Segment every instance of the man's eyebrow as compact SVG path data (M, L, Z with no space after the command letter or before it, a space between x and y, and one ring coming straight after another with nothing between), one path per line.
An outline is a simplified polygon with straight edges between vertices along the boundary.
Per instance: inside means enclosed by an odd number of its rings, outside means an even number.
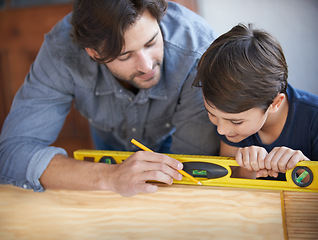
M158 30L151 39L147 42L144 44L146 45L153 41L157 36L158 36L159 32ZM127 51L118 55L121 56L122 56L131 52L133 51Z

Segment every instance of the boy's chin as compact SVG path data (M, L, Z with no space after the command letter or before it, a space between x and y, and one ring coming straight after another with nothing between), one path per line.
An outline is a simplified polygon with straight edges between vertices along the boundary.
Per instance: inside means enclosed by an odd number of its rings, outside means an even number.
M238 135L234 136L226 136L227 140L234 143L237 143L243 140L242 137L241 137Z

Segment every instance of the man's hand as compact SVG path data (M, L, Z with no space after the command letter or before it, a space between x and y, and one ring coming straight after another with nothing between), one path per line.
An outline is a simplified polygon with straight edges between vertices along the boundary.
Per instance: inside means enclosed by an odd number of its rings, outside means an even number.
M83 190L110 190L125 196L132 196L139 193L152 193L157 191L158 187L154 184L149 183L146 181L156 181L172 185L173 179L182 180L182 175L177 171L183 168L182 163L166 155L157 153L140 151L133 154L120 164L114 164L96 163L76 160L62 155L56 155L52 160L40 178L41 183L45 189L60 189Z
M171 185L173 183L173 179L180 180L182 179L182 175L177 171L183 168L182 163L166 155L162 154L143 151L138 151L125 160L122 164L113 165L114 171L111 175L111 179L113 191L118 193L124 196L132 196L138 193L152 193L157 191L159 187L146 181L156 181L164 183Z

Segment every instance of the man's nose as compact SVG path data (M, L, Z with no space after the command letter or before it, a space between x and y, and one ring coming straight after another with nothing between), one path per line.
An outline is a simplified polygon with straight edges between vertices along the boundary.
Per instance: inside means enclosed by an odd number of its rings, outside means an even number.
M149 73L153 68L153 61L149 52L145 50L141 50L137 55L137 70L144 73Z

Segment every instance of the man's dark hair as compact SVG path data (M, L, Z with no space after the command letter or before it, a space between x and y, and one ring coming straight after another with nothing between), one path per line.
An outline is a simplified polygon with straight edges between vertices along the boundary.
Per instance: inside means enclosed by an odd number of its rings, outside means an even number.
M137 21L147 9L153 17L159 22L164 15L167 7L167 4L165 0L75 0L73 4L73 13L71 22L73 27L73 31L71 35L73 38L75 43L84 48L91 48L97 51L100 57L95 59L97 62L102 63L109 62L117 58L121 52L124 44L124 32Z
M222 111L229 113L239 113L250 109L256 107L266 110L278 94L286 92L288 72L287 64L280 44L271 35L264 31L252 29L252 25L246 26L239 24L215 40L206 51L200 60L198 66L198 72L193 85L202 87L203 94L206 101Z

